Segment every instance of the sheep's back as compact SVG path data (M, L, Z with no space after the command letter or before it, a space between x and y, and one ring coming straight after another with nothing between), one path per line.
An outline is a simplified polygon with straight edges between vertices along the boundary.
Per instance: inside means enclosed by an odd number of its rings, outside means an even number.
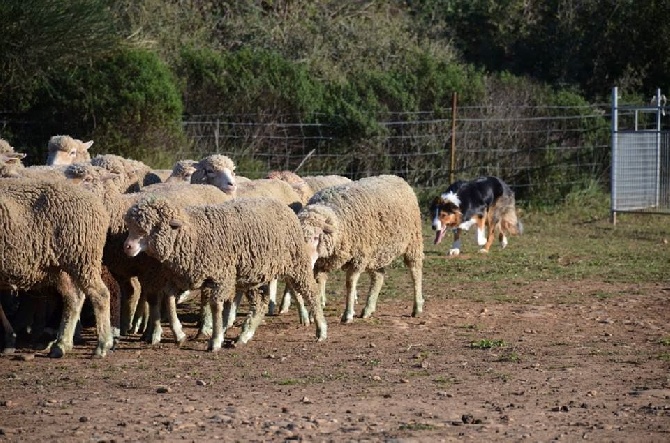
M39 284L60 269L74 276L99 268L106 236L108 216L101 202L93 195L65 182L34 181L29 179L2 179L0 185L0 259L3 264L0 268L0 286L27 289Z
M337 268L354 257L367 268L385 267L401 254L406 254L413 258L423 257L423 245L420 209L413 189L400 177L386 175L364 178L353 182L324 189L313 196L308 205L325 205L335 212L340 225L339 243L334 256L330 258L332 266Z
M221 272L231 272L233 266L239 286L253 286L266 283L274 278L294 273L297 267L309 264L309 260L298 219L291 209L276 199L268 198L247 198L241 197L220 205L198 206L187 207L186 211L197 239L192 239L196 244L193 250L198 256L197 267L203 278L208 278Z

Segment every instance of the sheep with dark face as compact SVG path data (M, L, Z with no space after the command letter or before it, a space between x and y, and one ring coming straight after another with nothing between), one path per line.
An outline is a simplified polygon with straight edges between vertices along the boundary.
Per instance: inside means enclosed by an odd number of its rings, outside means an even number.
M314 271L320 286L321 298L325 301L325 281L328 273L340 269L346 271L346 309L342 317L343 324L353 321L357 282L362 272L368 272L371 278L371 286L365 308L361 314L364 319L370 317L376 309L377 298L384 282L384 270L395 258L402 256L410 271L414 286L414 301L413 316L419 315L423 310L422 280L423 244L421 215L416 196L412 188L401 177L387 175L360 179L354 182L327 188L315 194L298 215L304 232L305 239L312 248L312 258L315 262Z
M179 207L162 198L154 197L138 203L128 210L125 219L129 232L125 245L126 253L132 257L144 251L164 264L175 275L175 282L181 290L199 288L208 293L213 316L213 332L208 349L215 351L221 347L227 325L225 321L237 291L255 293L254 309L238 342L245 342L250 339L265 313L268 301L264 287L272 279L283 278L289 286L306 297L315 319L317 338L324 341L328 332L321 306L316 299L316 283L312 274L310 258L297 217L288 207L275 199L265 198L237 198L219 205Z
M109 217L102 204L96 197L63 181L36 181L28 179L0 179L0 290L29 290L47 286L56 287L63 297L64 307L58 338L49 351L51 356L58 358L73 347L74 329L84 301L83 294L91 300L96 318L98 341L95 355L104 356L113 344L110 322L109 292L101 278L102 257Z

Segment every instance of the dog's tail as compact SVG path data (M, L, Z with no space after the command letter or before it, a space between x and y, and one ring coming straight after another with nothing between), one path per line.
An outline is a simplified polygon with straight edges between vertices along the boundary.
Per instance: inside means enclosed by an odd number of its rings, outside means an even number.
M519 235L523 233L523 224L518 218L515 203L515 199L513 191L510 191L501 196L495 206L493 219L495 228L502 232L512 235Z

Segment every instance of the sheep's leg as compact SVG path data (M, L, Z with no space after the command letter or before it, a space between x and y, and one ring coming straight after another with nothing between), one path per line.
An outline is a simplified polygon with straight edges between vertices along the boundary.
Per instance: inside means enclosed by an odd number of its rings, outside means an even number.
M240 291L236 291L234 299L231 303L224 318L226 321L226 327L229 328L233 326L236 318L237 313L237 309L241 302L244 293Z
M282 314L287 313L289 309L291 304L291 297L292 299L291 293L287 288L284 292L283 298L282 299L280 311L279 313Z
M370 278L371 278L369 294L367 300L366 305L364 309L361 314L361 318L370 318L376 310L376 306L379 294L381 290L382 286L384 282L384 269L379 270L369 271Z
M269 296L268 315L274 316L277 304L278 280L279 279L273 279L269 284Z
M236 344L242 344L247 343L253 336L257 328L262 321L267 311L269 302L269 287L263 287L248 291L248 295L251 308L250 312L242 328L242 332L238 338Z
M413 318L419 316L423 311L424 299L422 293L422 260L412 259L406 256L404 259L405 264L410 271L410 273L414 288L414 304L412 314Z
M112 350L114 342L112 334L110 316L110 294L108 289L102 280L98 276L97 283L88 288L87 295L90 299L93 306L96 322L98 341L94 357L104 357L111 348Z
M328 274L324 272L321 272L316 275L316 280L318 284L318 294L319 298L322 308L325 308L326 302L326 283L328 278Z
M162 334L161 319L161 309L163 298L161 294L146 294L149 307L149 320L141 339L144 341L153 345L160 343Z
M120 286L122 295L121 308L121 323L120 332L122 336L126 336L130 334L134 317L136 312L140 296L139 281L136 286L132 281L132 279L117 279Z
M50 348L49 357L56 358L62 357L65 353L73 348L73 340L75 328L85 299L83 293L73 286L69 276L62 274L57 285L58 290L62 296L63 300L63 310L57 339L52 344Z
M346 275L346 303L345 310L341 319L341 323L351 323L353 320L355 313L354 313L356 298L356 289L359 278L361 274L361 271L352 269L348 269Z
M147 332L146 331L149 326L150 315L150 307L149 303L146 298L146 294L144 292L140 292L138 302L136 309L134 313L133 320L131 326L130 333L135 334Z
M227 319L229 318L234 296L234 287L230 287L225 290L218 288L206 291L211 294L209 299L212 311L213 327L212 336L209 341L208 350L214 352L220 350L222 345L227 327Z
M170 294L167 299L168 307L169 323L175 338L177 345L180 346L186 341L187 337L183 330L182 325L177 315L176 297Z
M195 339L211 338L213 325L212 320L212 313L211 306L209 302L209 297L207 291L201 290L201 296L199 328Z
M316 326L316 333L317 341L324 341L327 337L327 324L323 312L317 288L315 287L313 283L307 283L304 285L298 285L297 281L289 278L286 282L291 291L296 294L296 298L300 303L303 298L303 293L306 297L309 308L309 312L311 312Z
M7 354L14 353L16 345L16 334L11 324L7 318L1 303L0 304L0 322L2 325L4 332L4 348L1 353Z

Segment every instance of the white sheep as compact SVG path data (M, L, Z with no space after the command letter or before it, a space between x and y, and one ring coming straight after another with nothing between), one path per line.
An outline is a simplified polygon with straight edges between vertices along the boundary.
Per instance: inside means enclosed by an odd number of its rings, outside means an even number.
M130 207L143 199L160 197L171 200L172 204L180 206L224 203L232 198L213 186L182 183L164 183L147 186L136 193L120 193L115 180L116 175L104 174L99 168L88 165L71 165L66 172L68 178L84 187L99 197L104 203L110 215L108 239L105 248L104 261L121 285L126 295L123 306L124 312L121 330L124 335L128 332L133 315L134 308L140 300L132 279L136 277L142 292L142 298L148 301L150 310L147 328L144 330L143 339L153 344L159 343L161 339L161 306L164 299L168 300L169 322L178 344L187 340L177 316L175 297L181 292L171 284L170 271L163 266L154 258L144 254L129 260L123 252L123 243L127 235L127 229L123 217ZM201 326L200 335L208 335L209 319L205 316L205 320Z
M85 142L67 135L57 135L50 138L47 145L48 153L46 165L69 165L74 163L87 162L91 159L89 151L94 142L92 140Z
M179 207L162 198L149 198L131 207L125 218L129 231L125 246L126 253L132 257L143 251L159 260L173 272L181 290L200 288L209 296L213 317L213 333L207 349L215 351L221 348L227 324L223 320L232 306L236 290L246 293L250 290L255 294L252 312L238 341L243 343L250 339L267 309L266 291L261 289L272 279L284 278L288 285L305 296L314 315L318 340L325 340L327 328L321 305L316 301L316 283L312 274L311 263L297 217L287 206L272 198L237 198L219 205Z
M13 147L7 140L0 138L0 154L6 154L15 152Z
M314 195L298 215L307 241L312 247L312 258L315 262L314 269L320 288L321 299L325 301L325 283L328 273L340 269L346 271L346 309L342 317L343 324L353 321L357 282L362 272L368 272L371 278L370 292L361 317L368 318L375 312L377 299L384 280L384 268L401 255L410 271L414 286L414 305L412 315L417 316L422 312L424 301L422 294L422 278L423 244L421 215L415 192L401 177L385 175L360 179L354 182L327 188Z
M110 322L109 292L101 278L102 257L108 224L108 215L98 198L63 181L36 181L28 179L0 179L0 290L26 290L49 286L56 287L63 297L64 305L61 324L57 340L51 347L49 355L58 358L73 347L74 328L84 301L82 293L91 299L97 323L98 342L95 355L104 356L113 344Z
M235 174L235 164L229 157L219 154L213 154L202 159L194 164L195 170L191 176L191 183L198 184L209 184L215 186L228 194L235 195L237 188L237 178Z

